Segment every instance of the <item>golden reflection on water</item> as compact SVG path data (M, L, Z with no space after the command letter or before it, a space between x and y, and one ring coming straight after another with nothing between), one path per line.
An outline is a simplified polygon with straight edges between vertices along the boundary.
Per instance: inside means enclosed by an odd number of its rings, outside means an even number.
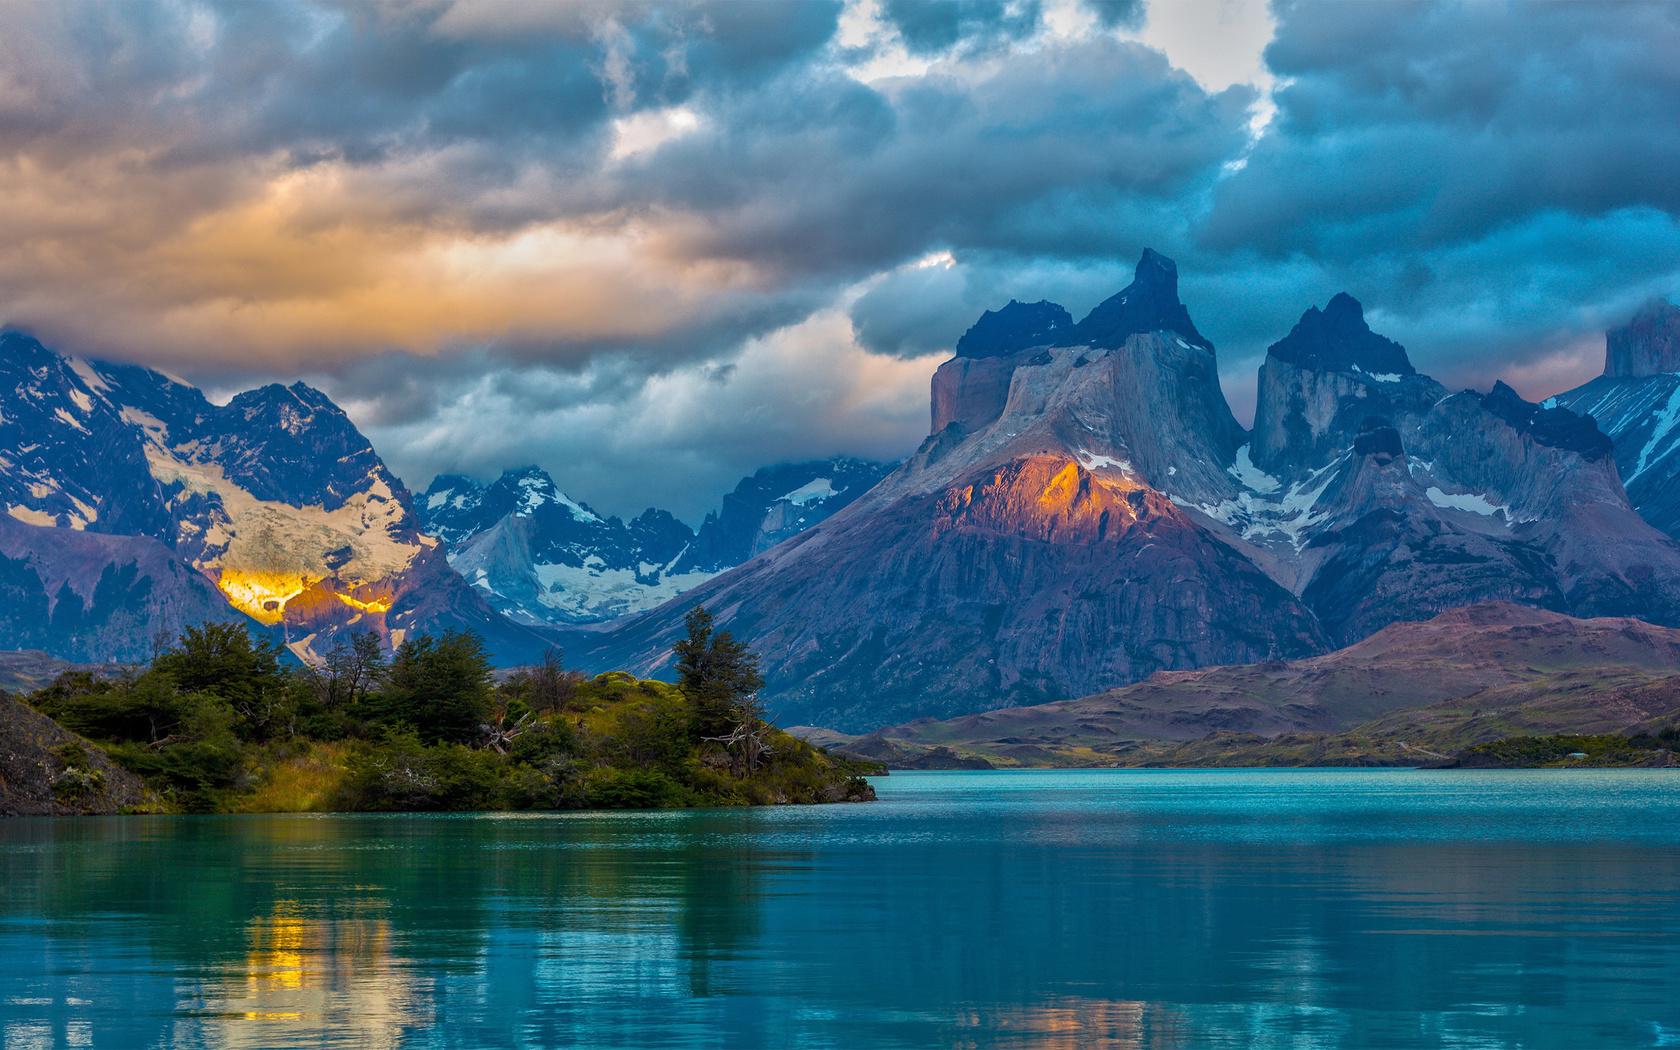
M392 954L392 934L380 900L365 900L352 907L350 917L326 919L306 917L294 902L278 901L270 915L254 919L247 925L248 947L242 966L206 980L178 1009L196 1021L210 1019L209 1044L234 1049L320 1043L377 1048L398 1047L407 1031L429 1023L431 1008L409 962Z
M998 1047L1030 1047L1036 1050L1134 1050L1185 1046L1177 1037L1183 1028L1177 1012L1149 1002L1059 996L1034 1003L1012 1003L975 1006L958 1015L950 1040L941 1044L956 1050L985 1050Z

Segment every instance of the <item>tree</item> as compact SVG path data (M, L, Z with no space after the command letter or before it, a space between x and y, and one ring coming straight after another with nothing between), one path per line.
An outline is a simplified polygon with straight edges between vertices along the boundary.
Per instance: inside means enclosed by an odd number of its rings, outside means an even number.
M564 669L561 649L552 646L546 650L540 663L516 668L504 681L500 690L505 697L537 713L552 713L566 709L573 702L581 674Z
M405 724L412 726L420 738L430 743L443 741L465 743L477 740L493 709L493 671L481 638L475 632L450 630L437 637L422 633L402 643L394 655L381 692L368 703L377 721L390 725Z
M205 693L225 701L243 718L250 732L263 737L270 718L284 702L287 679L279 664L281 645L269 639L253 638L243 625L228 623L207 623L185 628L174 644L157 655L151 669L167 676L182 694Z
M321 705L331 710L340 710L362 704L387 673L387 667L378 636L371 631L357 632L347 641L343 634L337 636L326 654L323 665L313 673L316 692Z
M716 630L713 613L701 606L695 606L686 617L687 636L672 646L677 658L678 688L695 709L694 732L698 739L717 739L729 736L745 723L758 721L756 693L764 685L757 658L744 643L737 641L728 630Z

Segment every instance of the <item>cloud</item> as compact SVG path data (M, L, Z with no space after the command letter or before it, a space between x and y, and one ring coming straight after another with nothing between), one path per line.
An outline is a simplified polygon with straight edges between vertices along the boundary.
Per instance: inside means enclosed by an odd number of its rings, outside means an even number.
M647 375L620 359L600 359L578 372L481 360L467 366L397 357L362 365L357 376L319 379L361 424L394 471L418 491L441 471L491 477L509 467L532 463L545 467L565 491L604 512L629 517L654 504L696 524L741 477L769 463L848 455L881 460L899 458L928 432L928 377L943 355L902 360L872 354L857 343L845 311L831 308L747 342L728 364L696 363Z
M468 0L385 5L296 2L217 4L17 5L0 9L0 316L68 349L165 366L223 390L248 380L308 375L345 400L411 482L456 468L485 475L532 460L609 509L634 511L637 499L703 509L739 475L782 455L904 454L923 434L927 372L982 311L1013 299L1058 301L1079 315L1122 285L1145 245L1178 259L1184 300L1218 350L1235 409L1246 415L1259 356L1309 307L1345 289L1449 386L1507 378L1532 397L1595 372L1593 343L1647 295L1680 293L1680 14L1673 5L1102 3L1067 0L514 4Z
M1238 170L1219 184L1198 230L1199 249L1228 257L1239 271L1304 270L1316 292L1346 288L1371 307L1422 367L1452 384L1487 386L1498 377L1520 382L1531 395L1556 392L1596 373L1601 362L1603 326L1620 322L1644 296L1680 287L1680 13L1673 5L1459 4L1276 5L1277 33L1266 52L1267 63L1283 84L1274 94L1278 115ZM1580 348L1598 340L1600 361Z

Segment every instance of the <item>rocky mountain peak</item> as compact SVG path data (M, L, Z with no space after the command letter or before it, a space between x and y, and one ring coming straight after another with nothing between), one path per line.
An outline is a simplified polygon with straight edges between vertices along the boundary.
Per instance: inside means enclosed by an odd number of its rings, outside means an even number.
M1680 372L1680 308L1660 297L1646 303L1626 325L1606 332L1606 362L1604 375L1616 378L1637 377Z
M1068 346L1087 345L1096 348L1119 348L1133 335L1158 331L1170 331L1207 351L1214 348L1196 329L1185 306L1179 300L1177 290L1177 267L1172 260L1146 247L1135 269L1133 282L1120 292L1099 304L1058 345Z
M224 409L211 411L201 422L195 435L203 445L214 447L225 476L260 500L284 502L295 507L319 506L331 513L378 483L382 499L394 499L401 486L388 474L372 445L338 406L322 393L298 381L290 387L272 384L236 395Z
M1613 441L1600 431L1594 418L1560 407L1545 408L1524 399L1512 388L1498 380L1491 392L1482 399L1482 406L1515 429L1530 436L1537 444L1578 453L1590 463L1606 458L1613 450Z
M1270 347L1267 355L1302 368L1320 370L1361 371L1374 375L1408 376L1416 373L1404 349L1400 344L1375 333L1369 328L1358 300L1344 292L1333 297L1322 311L1315 307L1308 309L1287 336Z
M958 342L954 351L957 357L976 358L1005 356L1024 349L1056 343L1073 330L1073 317L1061 305L1044 300L1034 303L1022 303L1013 299L998 311L986 311Z

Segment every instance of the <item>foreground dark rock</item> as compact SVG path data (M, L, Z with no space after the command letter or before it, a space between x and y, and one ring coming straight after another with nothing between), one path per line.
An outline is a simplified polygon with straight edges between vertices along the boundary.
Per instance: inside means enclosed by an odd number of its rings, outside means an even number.
M152 796L140 779L112 762L98 747L71 733L8 694L0 693L0 815L48 815L109 814L151 807Z

